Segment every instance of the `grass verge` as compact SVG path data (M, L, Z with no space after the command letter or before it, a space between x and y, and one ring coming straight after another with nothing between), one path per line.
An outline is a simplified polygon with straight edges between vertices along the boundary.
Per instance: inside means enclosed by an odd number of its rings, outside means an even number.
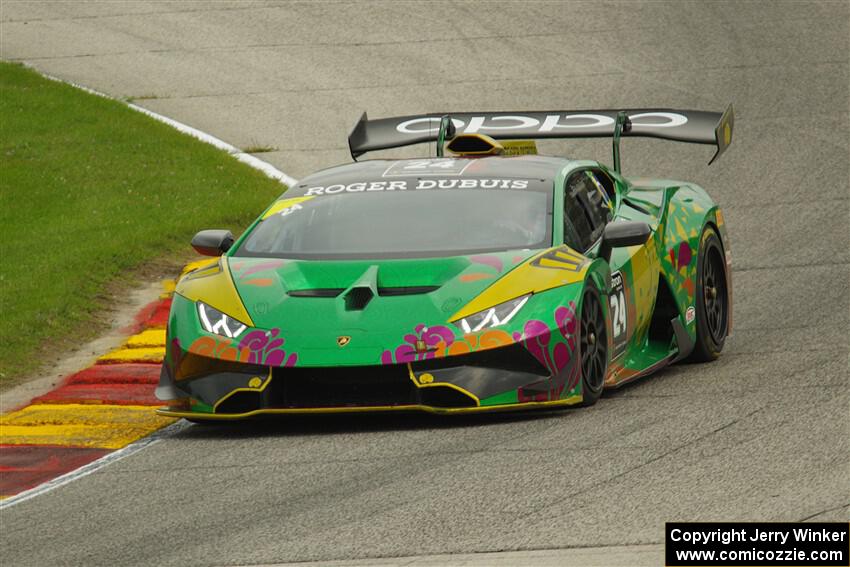
M98 332L98 314L110 305L110 292L131 285L142 266L166 257L187 254L191 236L201 228L229 228L238 234L284 187L226 154L128 108L125 104L85 93L68 85L48 80L21 66L0 62L0 293L0 387L6 387L38 369L43 360L66 345L91 338Z

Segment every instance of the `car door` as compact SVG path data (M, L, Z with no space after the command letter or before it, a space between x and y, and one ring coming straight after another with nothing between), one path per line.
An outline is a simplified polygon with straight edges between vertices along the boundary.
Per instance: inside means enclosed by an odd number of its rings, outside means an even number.
M615 249L612 253L609 265L612 273L612 286L609 298L612 322L612 361L617 361L627 353L629 344L641 349L650 324L657 290L660 267L655 249L654 238L650 238L644 245ZM653 224L653 218L627 206L624 201L620 199L620 207L614 210L614 220L637 220ZM589 173L599 190L607 192L615 203L613 179L602 169L593 169Z
M613 250L611 258L611 285L608 295L609 317L611 321L611 360L615 361L622 357L639 333L645 333L651 314L652 302L657 284L657 271L653 279L649 252L645 245ZM613 181L601 169L590 168L572 173L565 182L564 235L566 243L578 251L595 257L606 224L616 219L614 187Z

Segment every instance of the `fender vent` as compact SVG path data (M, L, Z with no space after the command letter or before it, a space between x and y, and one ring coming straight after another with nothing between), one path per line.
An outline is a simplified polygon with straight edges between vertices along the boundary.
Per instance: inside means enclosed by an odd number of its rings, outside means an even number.
M365 308L374 296L374 295L371 289L367 287L354 287L344 297L346 311L357 311L365 309Z

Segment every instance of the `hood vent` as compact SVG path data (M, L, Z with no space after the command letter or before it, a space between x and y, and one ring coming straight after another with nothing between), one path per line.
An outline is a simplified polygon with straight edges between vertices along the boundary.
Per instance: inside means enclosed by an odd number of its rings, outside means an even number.
M429 293L438 289L441 286L405 286L403 287L378 287L378 295L386 297L394 296L419 295Z
M365 309L365 308L375 295L369 287L353 287L348 291L344 297L345 303L345 307L347 311L357 311Z
M388 297L418 295L426 294L437 290L441 286L399 286L397 287L377 287L378 295L382 297ZM286 293L292 297L319 298L335 298L344 292L346 288L318 288L314 289L291 290ZM357 290L363 288L353 288Z
M313 298L340 298L344 301L345 311L363 311L374 297L390 297L420 295L428 294L440 288L440 285L378 286L378 266L374 265L366 269L360 277L348 288L317 288L286 291L290 297Z
M314 289L291 290L286 293L292 297L328 298L334 298L341 294L346 288L318 288Z

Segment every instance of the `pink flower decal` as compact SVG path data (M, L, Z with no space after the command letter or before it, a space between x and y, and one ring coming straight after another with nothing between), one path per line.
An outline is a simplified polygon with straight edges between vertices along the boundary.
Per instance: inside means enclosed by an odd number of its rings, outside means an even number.
M523 334L525 347L541 364L554 373L554 364L549 352L549 345L551 338L551 333L548 327L543 321L535 320L530 320L525 323Z
M285 360L286 354L283 350L274 350L266 358L263 365L277 367L290 367L295 366L297 359L297 354L293 353Z
M266 331L258 330L251 331L242 338L238 346L238 350L248 349L250 352L248 362L257 364L261 363L263 358L263 351L269 341L269 336Z
M555 347L553 354L555 361L555 367L559 373L569 365L571 358L571 353L574 353L576 349L576 340L577 320L575 310L575 303L570 302L569 307L559 307L555 313L555 320L559 330L565 342L558 342ZM577 384L579 373L574 371L570 375L566 385L567 389L571 389ZM577 366L573 369L577 371Z
M575 303L571 301L568 307L558 307L555 312L555 320L561 334L568 344L570 350L574 350L576 343L577 320L575 310Z
M404 343L392 350L385 350L381 356L381 364L403 363L433 358L435 357L435 352L442 344L443 350L454 343L455 337L453 330L445 326L435 326L429 327L423 324L419 324L414 329L414 333L409 333L403 336ZM417 350L417 344L420 340L424 344L427 350L423 352Z
M556 309L554 316L556 325L563 339L552 341L551 331L543 321L531 320L526 323L522 337L525 348L554 375L562 371L571 361L571 353L576 349L576 330L577 326L574 302L570 302L568 307L561 306Z
M297 354L291 354L287 359L283 346L285 341L282 337L278 337L280 330L276 328L270 331L254 330L245 335L241 340L238 347L239 352L246 348L249 352L248 357L248 363L267 365L265 366L294 366L297 361Z

